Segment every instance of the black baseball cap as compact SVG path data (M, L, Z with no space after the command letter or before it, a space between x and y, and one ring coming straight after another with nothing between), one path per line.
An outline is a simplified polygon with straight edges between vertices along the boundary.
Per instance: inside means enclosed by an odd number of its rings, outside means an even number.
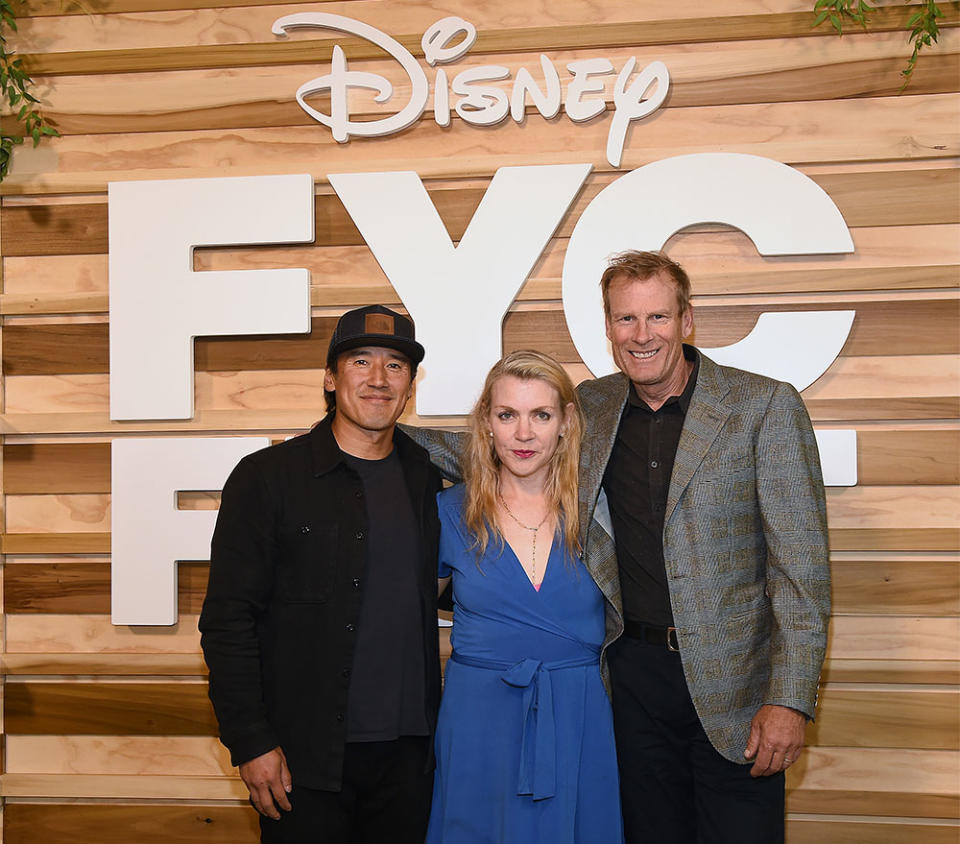
M414 325L409 318L381 305L371 305L349 311L341 316L336 326L328 348L327 367L343 352L363 346L385 347L397 350L407 356L415 367L424 359L425 350L415 339Z

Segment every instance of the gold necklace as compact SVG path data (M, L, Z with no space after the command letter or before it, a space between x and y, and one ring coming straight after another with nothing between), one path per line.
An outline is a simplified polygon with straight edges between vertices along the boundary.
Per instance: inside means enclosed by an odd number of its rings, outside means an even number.
M531 581L535 588L537 586L536 573L536 541L538 532L545 522L550 514L549 509L538 525L534 527L522 523L512 512L506 503L501 493L498 490L498 496L501 504L506 512L515 523L522 528L527 530L533 532L532 551Z

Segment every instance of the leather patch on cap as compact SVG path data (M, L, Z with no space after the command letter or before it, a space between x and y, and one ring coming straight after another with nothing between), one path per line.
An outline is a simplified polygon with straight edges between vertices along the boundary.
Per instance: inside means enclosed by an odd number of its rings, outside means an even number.
M385 314L371 313L365 315L365 322L364 333L373 334L394 335L394 317Z

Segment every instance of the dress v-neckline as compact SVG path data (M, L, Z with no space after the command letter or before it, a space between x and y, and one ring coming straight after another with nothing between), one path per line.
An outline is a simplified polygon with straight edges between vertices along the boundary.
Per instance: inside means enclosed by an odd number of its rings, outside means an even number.
M503 541L505 545L509 550L514 559L516 566L522 576L523 580L528 584L535 594L539 594L545 580L547 572L552 568L550 561L552 556L556 537L554 536L551 541L546 564L539 585L534 584L530 577L523 566L512 544L503 536Z

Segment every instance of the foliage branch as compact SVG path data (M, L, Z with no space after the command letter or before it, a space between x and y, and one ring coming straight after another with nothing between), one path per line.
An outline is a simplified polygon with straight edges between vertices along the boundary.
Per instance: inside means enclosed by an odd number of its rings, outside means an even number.
M938 20L943 14L936 4L935 0L923 0L918 11L911 15L907 22L911 31L907 42L913 45L912 52L900 74L904 79L901 91L909 84L922 49L930 47L937 42L940 30ZM828 20L838 34L842 35L844 22L851 22L866 30L869 21L868 14L876 9L864 0L816 0L814 7L816 15L814 27L819 26Z
M7 30L17 32L16 17L10 0L0 0L0 94L0 110L15 115L15 120L4 121L4 125L0 133L0 182L8 174L13 148L22 143L26 137L32 138L35 147L44 136L58 136L59 132L45 119L39 108L39 101L31 92L33 81L23 68L22 59L16 57L15 51L7 49ZM9 121L13 126L6 126Z

